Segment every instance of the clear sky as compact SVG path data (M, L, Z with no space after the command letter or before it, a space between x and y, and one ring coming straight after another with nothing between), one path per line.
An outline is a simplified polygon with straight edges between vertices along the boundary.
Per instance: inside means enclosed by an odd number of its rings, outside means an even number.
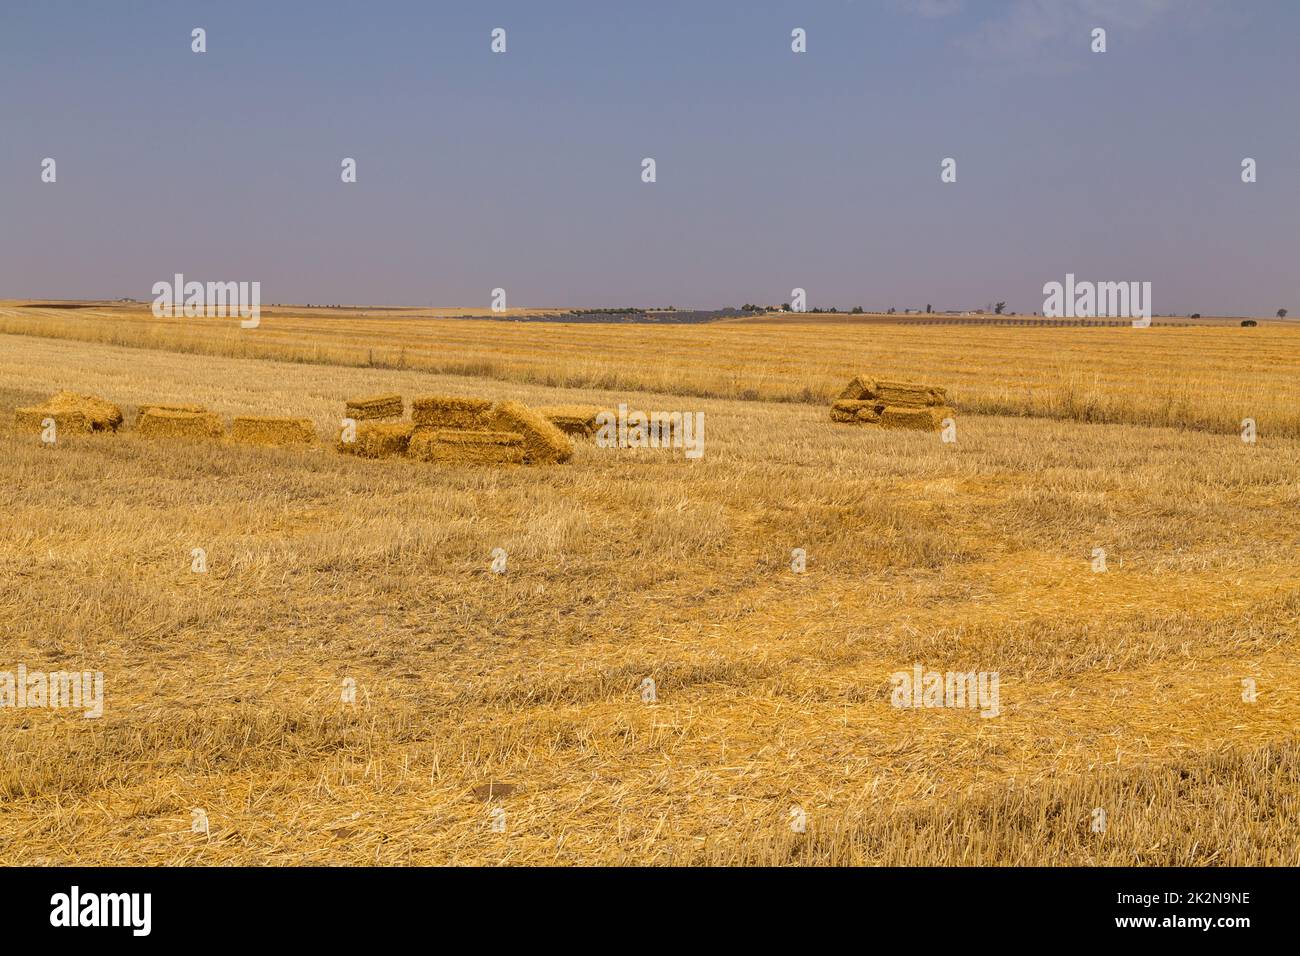
M1300 314L1300 4L1292 0L921 0L558 2L80 2L5 0L0 5L0 297L149 297L152 284L182 271L188 279L261 281L263 302L488 306L492 288L506 288L509 306L721 306L788 301L793 287L806 287L810 306L977 308L1000 299L1019 312L1040 309L1047 280L1151 281L1155 312ZM1092 27L1107 29L1107 53L1090 52ZM342 158L357 159L358 183L341 183ZM191 29L207 29L207 53L191 53ZM492 28L506 29L507 53L490 52ZM1257 160L1258 182L1241 182L1242 158ZM957 160L957 182L939 181L944 157ZM40 182L43 158L56 159L57 183ZM641 182L642 158L656 159L657 183ZM807 30L807 53L791 52L793 28Z

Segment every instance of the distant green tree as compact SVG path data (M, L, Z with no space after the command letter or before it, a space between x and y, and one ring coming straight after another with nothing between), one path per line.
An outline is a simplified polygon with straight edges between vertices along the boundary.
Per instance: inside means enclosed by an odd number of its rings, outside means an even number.
M1006 305L1005 301L995 303L994 312L995 314L999 315L1003 314Z
M1283 319L1288 315L1288 310L1284 308L1279 308L1276 313L1277 318Z

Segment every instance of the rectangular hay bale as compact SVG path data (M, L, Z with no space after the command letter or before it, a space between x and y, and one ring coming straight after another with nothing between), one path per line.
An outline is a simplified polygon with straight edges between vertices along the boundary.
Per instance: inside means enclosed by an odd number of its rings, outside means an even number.
M358 422L353 441L345 442L340 438L336 445L337 450L343 453L371 459L402 456L407 453L408 445L415 427L414 422Z
M947 392L941 387L909 382L889 381L880 381L878 385L878 398L890 406L938 406L947 404Z
M493 430L518 433L522 436L525 462L533 463L560 463L568 461L573 456L574 448L572 440L556 426L534 410L516 401L504 401L493 406L490 419Z
M524 461L525 449L523 436L518 433L482 430L438 429L422 425L414 430L408 448L408 456L420 460L440 464L518 464Z
M400 418L404 415L404 404L400 393L376 396L348 399L345 406L345 416L358 421Z
M481 429L487 427L492 404L489 400L449 396L420 396L412 401L412 418L416 425L446 428Z
M221 418L214 413L204 412L170 411L151 409L138 418L136 430L141 435L151 438L160 438L213 439L222 437L225 429Z
M886 406L880 418L880 423L883 428L935 431L941 429L943 419L953 416L952 408L931 405L917 407L911 406Z
M238 416L233 420L230 435L231 439L238 442L276 446L311 444L316 443L317 437L313 422L309 419L257 416Z
M57 437L57 432L93 432L91 423L84 413L79 411L56 411L41 407L25 407L15 409L15 424L18 430L28 432L39 432L43 430L45 421L51 418L55 423Z

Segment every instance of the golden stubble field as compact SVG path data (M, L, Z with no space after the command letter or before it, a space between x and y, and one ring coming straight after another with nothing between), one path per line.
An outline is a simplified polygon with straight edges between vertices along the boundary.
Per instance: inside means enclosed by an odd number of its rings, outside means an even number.
M516 863L993 863L1298 864L1300 630L1300 440L1294 432L1300 332L1283 326L1162 330L819 328L546 326L407 320L407 368L367 367L348 351L367 336L358 316L336 343L332 317L303 315L291 333L270 317L242 340L222 328L0 310L0 323L48 322L43 336L0 334L0 459L7 496L0 536L0 668L103 670L106 708L98 721L51 710L0 709L0 846L6 863ZM330 436L346 396L397 390L706 412L706 455L580 446L572 464L542 468L444 468L406 461L361 461L332 452L147 441L131 433L65 438L53 449L12 430L12 411L61 388L96 393L127 409L145 401L198 401L223 414L305 415ZM950 383L958 404L958 441L831 424L825 407L783 392L785 377L816 399L839 388L844 369ZM998 671L1002 713L892 707L890 675L920 663L926 670ZM996 410L989 396L1029 380L1061 395L1075 382L1123 382L1105 397L1118 424L1088 423L1085 406ZM1207 417L1193 429L1137 424L1174 389ZM1257 407L1260 440L1246 445L1208 387ZM487 363L477 374L433 374L413 360ZM380 325L370 336L377 351L397 347ZM194 547L206 549L208 573L190 571ZM488 569L496 547L509 554L505 575ZM791 549L807 549L807 572L791 571ZM1107 550L1108 571L1092 573L1096 547ZM807 815L806 833L791 830L792 807ZM657 703L642 702L644 678L656 681ZM340 701L346 679L356 681L356 705Z
M261 327L250 334L228 319L155 318L147 305L106 305L84 309L29 308L12 301L0 303L0 331L192 353L451 374L565 388L660 392L682 396L826 404L850 376L867 367L884 379L926 375L948 386L968 414L1046 417L1065 420L1170 426L1237 434L1247 416L1272 436L1300 438L1300 322L1261 321L1256 329L1223 324L1143 329L881 324L874 318L770 316L692 326L600 325L455 320L446 315L488 311L264 308Z

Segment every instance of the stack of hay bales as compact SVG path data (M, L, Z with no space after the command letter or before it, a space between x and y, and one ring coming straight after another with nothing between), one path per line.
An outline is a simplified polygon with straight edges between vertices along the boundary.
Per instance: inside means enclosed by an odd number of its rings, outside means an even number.
M444 463L555 463L567 461L573 454L572 442L560 429L535 411L517 402L507 401L494 404L487 400L445 396L423 396L412 402L412 416L415 425L408 448L408 455L423 460Z
M400 419L404 414L404 404L401 394L388 394L346 400L345 411L346 417L359 421L370 421Z
M358 420L352 442L340 439L336 447L341 452L367 458L405 457L440 464L530 464L564 462L573 456L573 444L567 435L545 416L515 401L494 403L485 399L437 395L415 397L411 403L411 421L380 421L375 419L399 416L403 407L400 395L348 400L346 407L348 417ZM594 431L595 409L566 406L585 422L589 417Z
M62 391L52 396L39 406L15 409L15 423L18 428L25 431L40 431L46 418L53 419L58 430L78 432L116 431L123 421L123 414L118 406L97 397Z
M538 413L568 435L583 438L589 438L595 435L597 428L597 417L603 410L597 406L572 404L540 407L536 409Z
M215 439L223 437L225 429L222 419L217 415L198 406L155 406L144 406L137 420L136 431L143 436L153 438Z
M943 419L953 416L954 412L949 405L946 391L943 387L897 381L879 381L860 375L855 377L837 397L831 408L831 418L834 422L878 425L884 428L916 429L934 431L941 428Z
M404 456L414 427L413 423L401 421L405 408L402 395L395 393L348 399L345 403L345 416L357 423L350 441L341 434L335 448L342 453L373 459Z
M314 444L317 438L313 422L309 419L254 416L238 416L233 420L230 436L233 441L264 445L291 445Z

